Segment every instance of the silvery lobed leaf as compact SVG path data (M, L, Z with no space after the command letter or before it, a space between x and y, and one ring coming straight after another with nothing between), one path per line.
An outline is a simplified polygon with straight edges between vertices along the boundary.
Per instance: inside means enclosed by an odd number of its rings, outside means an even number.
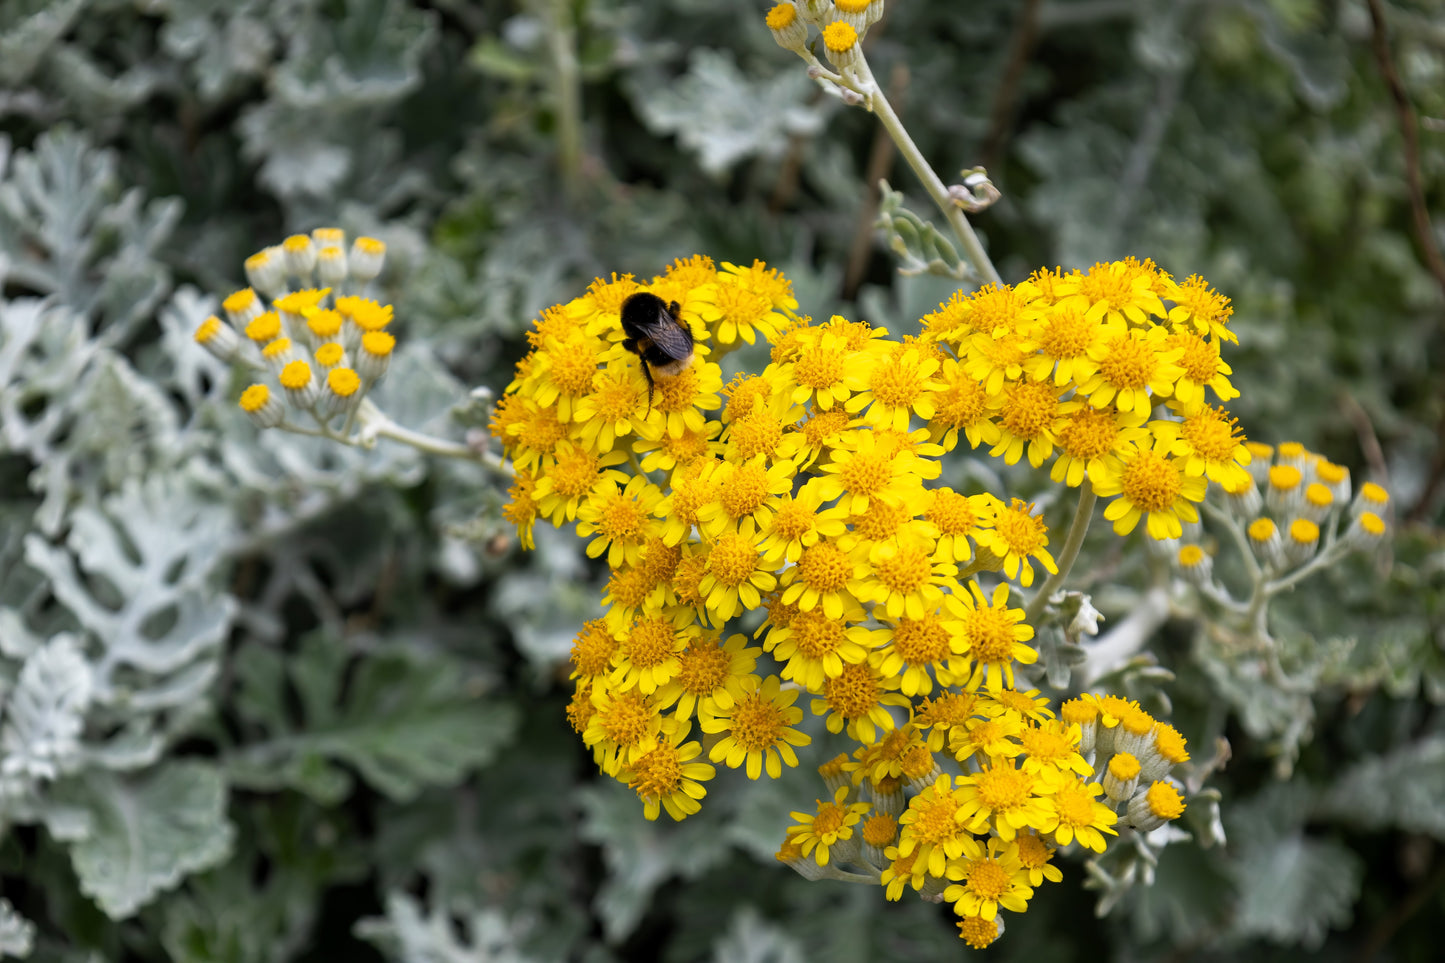
M6 705L4 726L0 731L0 772L7 778L22 777L37 780L51 780L74 769L81 752L80 740L93 691L90 666L82 653L80 641L69 635L57 635L26 660Z

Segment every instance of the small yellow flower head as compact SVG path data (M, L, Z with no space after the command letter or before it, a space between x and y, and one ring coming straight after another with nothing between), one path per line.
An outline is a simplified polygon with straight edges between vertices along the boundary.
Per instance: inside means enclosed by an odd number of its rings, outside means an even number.
M695 741L678 744L688 731L683 728L619 771L619 778L635 790L644 803L644 817L655 821L663 808L675 822L699 811L706 790L702 783L713 778L716 772L712 765L694 761L702 752L702 746Z
M263 359L272 370L279 373L288 364L299 357L299 353L295 348L291 340L286 337L279 337L263 347L262 352Z
M1289 523L1285 540L1285 556L1293 565L1303 564L1313 556L1318 545L1320 532L1319 526L1306 518L1296 518Z
M853 28L857 36L861 39L870 23L868 12L871 5L871 0L834 0L835 15L839 21L845 23Z
M316 267L317 253L312 238L306 235L292 235L284 240L282 244L287 273L302 280L303 284L309 282L311 274Z
M318 248L324 248L330 246L345 247L345 231L339 228L331 227L320 227L312 230L311 236Z
M241 331L264 310L263 303L252 288L245 288L232 293L223 300L222 305L231 323L237 331Z
M1372 547L1380 542L1386 534L1387 526L1384 520L1373 512L1365 511L1355 516L1346 532L1346 537L1356 546L1362 548Z
M1303 474L1296 466L1285 464L1276 464L1268 470L1268 486L1265 492L1265 504L1268 510L1278 516L1286 516L1296 511L1303 501Z
M395 344L395 337L384 331L369 331L361 336L357 361L358 373L369 383L375 382L385 373L389 365Z
M1212 569L1212 559L1200 546L1193 544L1187 544L1180 547L1175 557L1175 562L1180 572L1192 583L1199 585L1207 584L1210 580Z
M1283 562L1284 546L1283 539L1278 528L1270 518L1259 518L1250 524L1246 530L1252 550L1261 563L1268 567L1277 566Z
M1386 513L1390 496L1386 489L1374 482L1366 482L1361 488L1352 505L1352 512L1356 514L1366 511L1382 516Z
M1176 787L1167 782L1155 781L1147 789L1137 793L1129 802L1127 809L1127 822L1138 831L1147 833L1181 816L1186 808L1183 798Z
M766 22L776 41L783 48L796 52L800 52L805 49L808 35L807 27L794 4L788 0L777 4L770 9L766 17Z
M320 247L318 254L317 276L321 284L331 286L339 285L347 277L348 267L345 249L338 244L328 244Z
M840 69L845 69L856 64L861 57L858 33L854 27L843 21L834 21L826 26L823 31L823 37L826 53L830 62Z
M273 311L268 311L257 316L245 327L245 335L255 344L259 346L269 343L282 335L283 331L279 315Z
M274 427L282 422L285 416L284 407L272 394L269 388L263 384L253 384L242 393L239 404L242 409L258 427L265 428Z
M219 360L228 363L234 359L240 346L240 342L235 330L223 323L213 314L200 324L194 334L194 340Z
M349 273L352 278L364 284L376 278L380 274L384 264L386 246L384 242L371 237L359 236L353 243L349 258Z
M276 297L283 293L285 287L286 265L284 253L280 247L272 247L260 251L246 259L244 266L248 282L251 287L260 291L269 297Z
M295 360L287 364L280 372L279 380L291 403L301 409L312 409L320 398L320 389L316 382L309 364L303 360Z
M327 342L318 347L313 355L318 367L327 372L341 364L345 361L345 351L339 343L333 342Z

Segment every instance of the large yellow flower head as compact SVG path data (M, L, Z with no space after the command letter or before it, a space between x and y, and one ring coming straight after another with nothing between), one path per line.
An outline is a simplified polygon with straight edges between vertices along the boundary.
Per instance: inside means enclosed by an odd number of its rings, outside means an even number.
M537 519L573 528L608 571L601 616L584 625L571 650L575 695L566 713L603 772L635 789L648 819L697 813L717 765L755 779L780 777L823 728L855 746L822 769L828 790L812 813L799 810L778 857L811 879L863 859L880 875L890 900L909 888L951 902L980 946L1001 932L1001 912L1023 912L1035 886L1057 879L1052 846L1101 848L1126 804L1132 826L1154 827L1184 811L1169 770L1189 757L1180 736L1114 696L1074 703L1062 718L1017 675L1039 659L1023 606L1010 607L1011 593L1058 571L1048 527L1032 502L941 484L945 456L961 447L1039 468L1069 487L1092 483L1121 534L1144 520L1155 537L1174 535L1210 482L1243 486L1252 455L1221 406L1232 390L1217 352L1224 309L1194 285L1174 285L1149 262L1127 261L956 295L925 318L918 338L837 316L818 324L800 313L787 278L763 264L720 266L701 256L677 261L660 277L599 279L580 297L542 312L489 427L517 471L504 514L528 546ZM652 331L675 351L663 362L623 326L623 302L640 292L657 297L680 328ZM763 370L737 370L728 353L759 341L768 347ZM1310 478L1329 503L1349 498L1336 471ZM1139 772L1120 781L1130 758Z

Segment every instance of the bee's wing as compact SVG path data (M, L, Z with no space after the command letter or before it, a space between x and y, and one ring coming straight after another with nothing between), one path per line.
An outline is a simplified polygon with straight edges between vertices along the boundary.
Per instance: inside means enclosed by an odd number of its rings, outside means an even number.
M669 312L660 310L657 322L649 327L648 336L655 346L673 359L680 360L688 357L693 351L694 341L683 320L674 318Z

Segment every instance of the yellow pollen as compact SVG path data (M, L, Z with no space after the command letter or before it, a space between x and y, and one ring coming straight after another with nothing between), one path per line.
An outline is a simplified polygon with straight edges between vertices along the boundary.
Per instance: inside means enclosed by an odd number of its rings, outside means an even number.
M874 494L886 487L892 477L889 460L879 455L857 451L843 465L839 475L846 491L853 494L866 496Z
M790 541L799 538L811 530L816 521L816 512L805 503L789 499L781 503L772 520L772 532Z
M657 380L655 407L664 412L685 412L692 407L699 392L697 370L692 366L672 377Z
M797 11L791 3L780 3L770 9L766 16L766 25L772 30L782 30L791 25L797 19Z
M1034 781L1028 774L1004 764L984 769L974 777L980 800L988 809L995 812L1008 811L1027 804L1032 796Z
M640 668L652 668L660 665L673 656L676 650L676 635L670 620L659 618L651 618L636 622L629 634L626 644L627 659L631 664Z
M579 337L563 342L554 342L547 347L547 356L550 367L548 374L551 380L563 394L576 397L590 391L597 370L596 347L588 341Z
M194 335L194 340L199 343L203 344L216 336L221 329L222 322L213 315L204 320L197 328Z
M591 398L595 413L593 417L598 418L606 422L621 422L638 411L641 395L631 378L624 374L600 374L596 380L596 387Z
M1057 443L1065 452L1074 457L1089 460L1100 458L1110 453L1118 441L1119 427L1111 410L1091 407L1075 411L1057 434Z
M254 413L260 410L266 404L270 397L269 388L263 384L253 384L244 391L239 400L240 407L248 413Z
M605 595L610 598L614 605L623 609L635 609L641 606L651 592L653 584L644 571L638 568L632 568L611 573L606 588Z
M1060 823L1075 829L1090 826L1094 821L1094 799L1081 781L1076 780L1058 787L1053 797L1055 807Z
M630 746L639 742L649 734L649 725L654 713L646 704L646 697L637 689L614 695L610 705L599 711L601 727L607 740L622 746Z
M919 620L902 618L893 631L893 647L907 664L917 666L942 662L952 654L949 633L937 616L930 614Z
M968 887L980 897L986 900L996 900L1007 892L1010 886L1010 876L1006 869L995 860L988 858L971 860L965 869L964 878Z
M804 551L798 564L798 573L806 584L822 592L832 592L841 590L852 576L853 570L847 554L830 542L821 542Z
M654 798L672 794L683 783L682 764L676 747L667 743L663 743L634 762L628 768L629 772L628 785L644 798Z
M1240 440L1237 434L1237 420L1228 418L1223 409L1205 406L1199 412L1185 420L1181 426L1181 435L1206 460L1217 462L1232 461Z
M843 354L836 348L828 345L820 345L804 351L795 364L794 377L799 385L815 390L834 386L842 380L845 370Z
M316 361L322 366L329 369L340 363L344 355L344 348L336 342L328 342L318 347L314 354Z
M727 533L714 544L708 557L708 569L718 582L730 588L740 585L751 577L756 567L758 556L758 552L750 540L734 533Z
M1158 358L1152 346L1126 335L1110 340L1108 354L1099 367L1108 383L1120 388L1142 389L1151 382L1158 365Z
M890 554L884 552L873 566L876 578L891 591L901 594L911 594L927 584L932 574L930 560L927 554L920 548L905 546Z
M973 656L980 662L987 664L1000 664L1012 661L1015 642L1013 617L1003 607L979 607L965 622L965 631L971 643Z
M297 360L288 364L283 368L279 377L280 382L284 388L296 390L304 388L312 382L312 375L310 367L305 361Z
M572 449L558 454L555 466L550 473L554 489L561 494L570 498L585 494L597 481L598 467L597 458L579 448Z
M842 675L826 680L824 687L824 696L828 704L848 720L861 718L878 705L882 693L876 677L867 663L844 664Z
M970 378L963 378L953 382L942 392L935 395L935 415L931 422L946 429L965 428L976 424L987 416L989 395L983 384Z
M933 523L943 535L966 535L974 529L978 521L967 496L950 489L939 489L935 491L932 503L924 515L925 520Z
M1000 415L1003 426L1016 436L1027 439L1034 439L1046 436L1056 420L1058 403L1056 391L1049 382L1015 384L1009 388Z
M923 382L916 359L910 359L905 356L891 358L878 365L872 373L870 384L876 400L886 406L895 407L910 407L923 391Z
M605 625L601 619L585 623L582 630L573 641L570 659L580 676L594 676L608 671L612 657L617 649L617 643L606 629Z
M250 340L259 344L268 343L281 335L282 331L279 315L273 311L268 311L258 316L246 326L245 333Z
M250 307L256 300L256 294L250 287L236 291L223 300L222 307L228 312L241 312Z
M706 695L723 686L728 678L730 661L728 653L720 646L705 640L699 640L694 642L681 654L679 671L675 679L686 691L699 696Z
M806 612L797 613L788 627L791 636L798 645L798 650L805 656L812 659L820 659L829 654L837 651L846 640L846 629L843 623L828 618L819 607Z
M745 464L737 467L722 487L720 498L724 510L730 518L737 519L752 514L766 501L769 495L768 486L769 481L766 470L758 464Z
M645 526L648 517L635 497L616 495L606 506L598 520L598 532L613 539L624 538L636 538Z
M327 384L334 393L343 398L350 398L359 390L361 383L360 379L356 372L349 368L338 367L329 372L327 376Z
M1175 788L1167 783L1161 782L1154 782L1147 792L1147 799L1151 812L1157 817L1170 820L1178 818L1184 811L1185 805L1181 796Z
M1089 321L1083 314L1072 310L1061 310L1051 314L1038 339L1043 354L1050 358L1062 360L1077 358L1084 355L1098 329L1097 323Z
M1137 456L1125 465L1121 478L1124 496L1143 512L1162 512L1173 506L1178 500L1183 489L1183 477L1179 466L1151 449L1140 451Z

